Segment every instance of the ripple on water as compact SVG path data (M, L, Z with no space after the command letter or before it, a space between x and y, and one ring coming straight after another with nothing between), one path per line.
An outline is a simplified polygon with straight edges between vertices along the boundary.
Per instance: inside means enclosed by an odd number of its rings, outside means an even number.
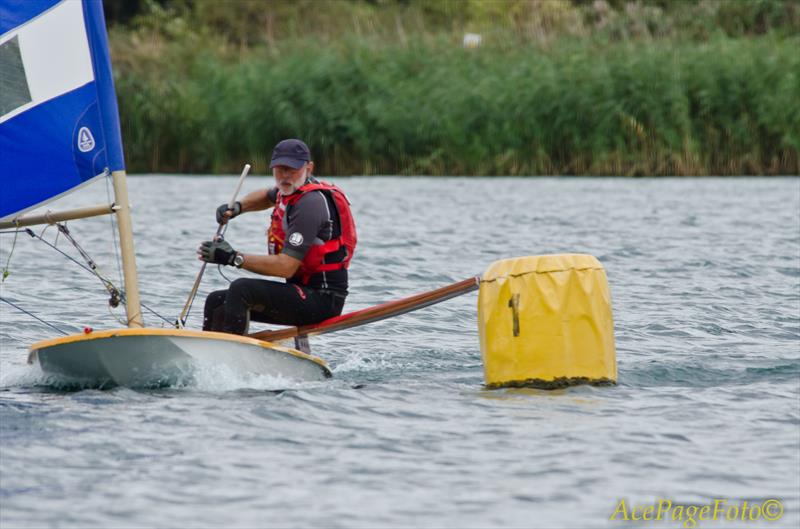
M366 178L335 180L347 190L359 220L360 247L351 267L350 311L447 285L484 270L492 261L518 255L588 251L605 264L613 298L620 385L548 391L527 388L484 390L474 294L371 326L313 338L312 349L330 363L335 378L323 383L295 383L275 377L245 377L211 365L173 387L151 390L63 391L25 359L28 345L52 333L0 303L0 526L119 527L168 525L199 527L398 526L445 527L605 526L619 498L642 502L661 497L683 502L781 497L786 514L774 527L796 527L800 519L800 411L800 282L800 181L796 179L447 179ZM197 271L195 245L215 229L212 213L234 178L150 176L130 179L141 287L147 305L171 318L178 313ZM30 241L18 241L2 294L72 333L88 323L98 330L119 325L106 307L106 293L94 278L59 262ZM106 270L115 271L108 219L69 223L73 232ZM239 250L262 252L266 217L235 220L225 237ZM199 328L202 297L228 284L214 269L208 269L188 325ZM106 199L103 186L66 199L65 209ZM265 179L252 176L243 193L264 186ZM191 207L175 207L175 196L190 196ZM3 242L0 263L9 258Z

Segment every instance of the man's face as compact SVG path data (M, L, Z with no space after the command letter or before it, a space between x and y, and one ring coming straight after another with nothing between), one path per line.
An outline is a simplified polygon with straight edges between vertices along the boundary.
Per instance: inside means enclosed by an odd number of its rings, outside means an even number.
M308 162L301 167L296 169L286 166L277 166L272 169L276 183L282 195L289 195L293 193L303 185L312 166L312 162Z

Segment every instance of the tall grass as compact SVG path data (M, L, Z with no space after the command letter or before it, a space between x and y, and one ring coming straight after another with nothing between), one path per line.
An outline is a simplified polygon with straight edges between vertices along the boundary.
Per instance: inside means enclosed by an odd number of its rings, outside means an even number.
M234 172L246 161L254 162L256 171L266 170L270 149L283 137L300 137L310 143L320 174L462 174L466 175L577 174L681 175L696 174L799 174L800 135L800 38L763 37L743 39L715 38L705 43L668 41L606 42L561 39L542 46L497 43L476 49L463 49L453 37L429 35L388 42L373 38L348 38L321 46L314 40L283 42L253 50L231 61L229 55L193 50L191 44L161 44L149 59L116 63L117 84L129 170L144 172Z

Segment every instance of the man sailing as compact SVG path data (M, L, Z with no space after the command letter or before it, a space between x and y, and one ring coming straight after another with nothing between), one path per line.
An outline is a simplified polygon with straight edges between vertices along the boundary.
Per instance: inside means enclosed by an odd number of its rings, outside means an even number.
M205 301L203 329L243 335L247 332L250 319L260 322L295 326L312 324L341 314L348 291L348 267L354 252L357 239L354 221L347 198L338 187L315 179L312 175L314 166L308 146L298 138L280 141L274 148L270 164L276 185L268 190L258 190L248 194L231 209L225 203L216 210L217 223L224 223L242 213L273 208L268 231L268 255L246 254L235 251L227 241L204 241L197 250L199 259L211 263L235 266L261 275L287 278L285 283L267 279L241 278L234 280L227 290L213 291Z

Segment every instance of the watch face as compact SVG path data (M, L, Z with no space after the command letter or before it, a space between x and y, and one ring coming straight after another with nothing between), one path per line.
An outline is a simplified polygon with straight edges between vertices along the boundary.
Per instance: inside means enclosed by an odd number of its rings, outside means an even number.
M234 262L235 266L240 267L241 267L244 261L244 256L241 254L237 254L234 260Z

